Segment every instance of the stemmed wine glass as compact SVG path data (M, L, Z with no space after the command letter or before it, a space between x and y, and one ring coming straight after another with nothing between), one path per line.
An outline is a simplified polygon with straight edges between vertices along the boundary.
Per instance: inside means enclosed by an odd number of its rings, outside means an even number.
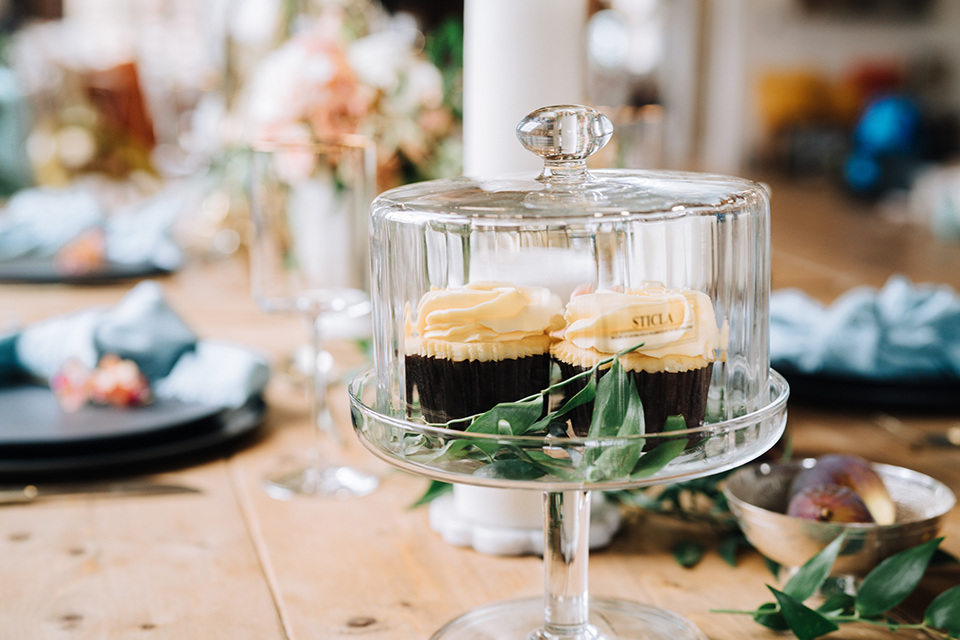
M268 313L300 313L307 326L310 340L312 384L307 385L310 419L318 434L344 444L328 409L323 327L328 319L362 322L369 316L368 211L375 184L375 155L371 143L361 136L349 135L319 142L263 142L252 145L250 172L250 206L254 232L250 248L252 293L259 306ZM306 452L306 459L265 479L265 488L271 496L282 498L300 495L322 495L343 498L368 494L378 486L378 478L352 467L327 462L321 438Z

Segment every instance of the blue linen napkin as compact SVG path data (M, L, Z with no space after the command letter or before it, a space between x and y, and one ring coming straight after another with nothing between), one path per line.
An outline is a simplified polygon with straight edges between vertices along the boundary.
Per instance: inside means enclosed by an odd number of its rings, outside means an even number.
M182 185L170 186L145 201L107 213L88 187L80 186L62 188L42 187L23 189L12 196L0 213L0 260L27 257L52 258L58 251L85 231L100 226L105 230L108 261L119 264L149 264L171 272L182 264L182 250L173 237L172 230L189 196L188 188Z
M32 255L50 258L62 247L85 231L100 224L104 212L94 197L84 189L74 188L57 189L49 188L30 188L19 191L11 197L0 214L0 259L10 259Z
M806 374L823 374L879 381L910 381L960 379L960 297L947 285L915 284L902 275L894 275L879 290L871 287L856 287L846 292L829 305L825 305L799 290L785 289L772 292L770 304L770 358L774 368Z
M155 396L224 407L238 407L263 390L269 378L269 365L264 357L239 346L216 341L200 340L166 303L160 285L153 281L143 281L134 287L113 308L96 308L39 322L18 333L0 337L0 384L8 383L25 374L41 380L49 380L68 358L76 358L88 368L94 368L102 355L112 353L135 361L151 382Z

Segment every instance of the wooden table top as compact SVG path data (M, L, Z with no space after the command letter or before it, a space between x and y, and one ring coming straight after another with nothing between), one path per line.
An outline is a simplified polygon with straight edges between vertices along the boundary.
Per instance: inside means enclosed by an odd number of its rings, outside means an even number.
M159 479L196 488L200 493L143 497L79 496L20 506L0 506L0 635L6 640L70 639L323 640L358 637L397 640L427 638L449 620L478 606L498 600L543 595L542 561L537 557L496 557L448 545L428 525L428 509L410 509L428 481L390 469L365 452L350 432L345 389L333 388L333 415L350 440L341 457L383 476L380 488L364 498L342 501L312 498L273 500L261 488L260 479L283 459L310 446L314 438L300 391L276 378L267 389L268 410L263 428L234 446L149 470ZM869 207L848 202L824 184L772 182L773 287L797 286L827 302L856 284L880 286L895 272L919 281L940 281L960 290L960 246L935 239L925 230L887 222ZM765 584L777 584L757 553L746 549L734 569L715 550L718 539L708 528L632 511L610 546L590 554L590 592L667 608L692 620L713 640L778 637L745 617L711 613L710 608L753 609L771 598ZM171 305L200 336L234 341L264 350L278 361L298 347L306 334L298 319L260 313L249 297L244 261L195 262L178 273L159 279ZM788 428L797 456L850 450L876 461L909 467L936 477L960 494L960 449L911 448L904 439L880 428L876 410L808 407L791 401ZM131 283L102 286L0 285L0 326L31 323L53 315L118 301ZM679 537L698 539L710 549L696 568L683 569L670 551ZM942 431L960 421L960 416L900 414L893 416L913 430ZM960 556L960 514L956 509L946 518L944 549ZM852 625L832 638L888 638L886 631Z

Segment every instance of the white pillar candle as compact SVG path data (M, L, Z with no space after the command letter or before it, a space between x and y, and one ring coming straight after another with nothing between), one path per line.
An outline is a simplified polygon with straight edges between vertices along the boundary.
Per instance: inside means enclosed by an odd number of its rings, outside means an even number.
M560 104L582 104L585 100L585 56L584 33L587 17L587 0L464 0L464 94L463 117L464 173L470 177L526 171L540 171L543 161L522 147L516 138L515 129L524 116L541 107Z
M582 104L585 100L585 55L584 34L587 17L587 0L464 0L464 103L463 110L464 174L470 176L485 176L526 171L539 172L543 161L523 147L516 137L516 127L527 114L541 107L559 104ZM540 492L455 486L455 511L460 515L496 528L522 530L542 527L542 498Z

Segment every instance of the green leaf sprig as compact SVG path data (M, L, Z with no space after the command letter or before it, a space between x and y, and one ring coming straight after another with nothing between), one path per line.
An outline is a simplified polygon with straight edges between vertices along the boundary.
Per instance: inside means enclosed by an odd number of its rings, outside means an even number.
M907 549L885 559L865 577L855 594L842 593L831 596L814 609L803 603L816 593L827 579L846 537L845 531L805 563L788 581L780 591L768 585L775 602L764 603L756 611L711 610L715 613L751 615L759 624L775 630L789 630L800 640L812 640L837 630L841 624L863 623L881 626L894 631L910 629L921 630L939 638L960 638L960 586L948 589L935 598L927 607L921 623L901 623L891 618L888 613L903 602L918 585L943 538L937 538Z
M579 406L593 401L594 407L587 439L624 439L623 443L604 446L571 447L562 455L554 456L545 451L502 442L455 437L438 446L422 446L424 442L411 440L405 450L407 459L426 464L468 459L482 464L475 473L484 476L529 481L549 474L567 481L598 483L609 480L642 479L655 474L685 450L686 438L665 439L650 451L643 451L646 442L643 406L636 386L620 362L621 357L641 347L641 343L601 360L587 370L551 385L538 393L513 402L500 403L484 413L432 425L472 433L505 436L544 435L565 430L565 416ZM586 378L584 386L553 411L544 412L550 396L576 381ZM683 416L670 416L662 429L666 433L687 429ZM596 372L607 364L611 369L601 377Z

